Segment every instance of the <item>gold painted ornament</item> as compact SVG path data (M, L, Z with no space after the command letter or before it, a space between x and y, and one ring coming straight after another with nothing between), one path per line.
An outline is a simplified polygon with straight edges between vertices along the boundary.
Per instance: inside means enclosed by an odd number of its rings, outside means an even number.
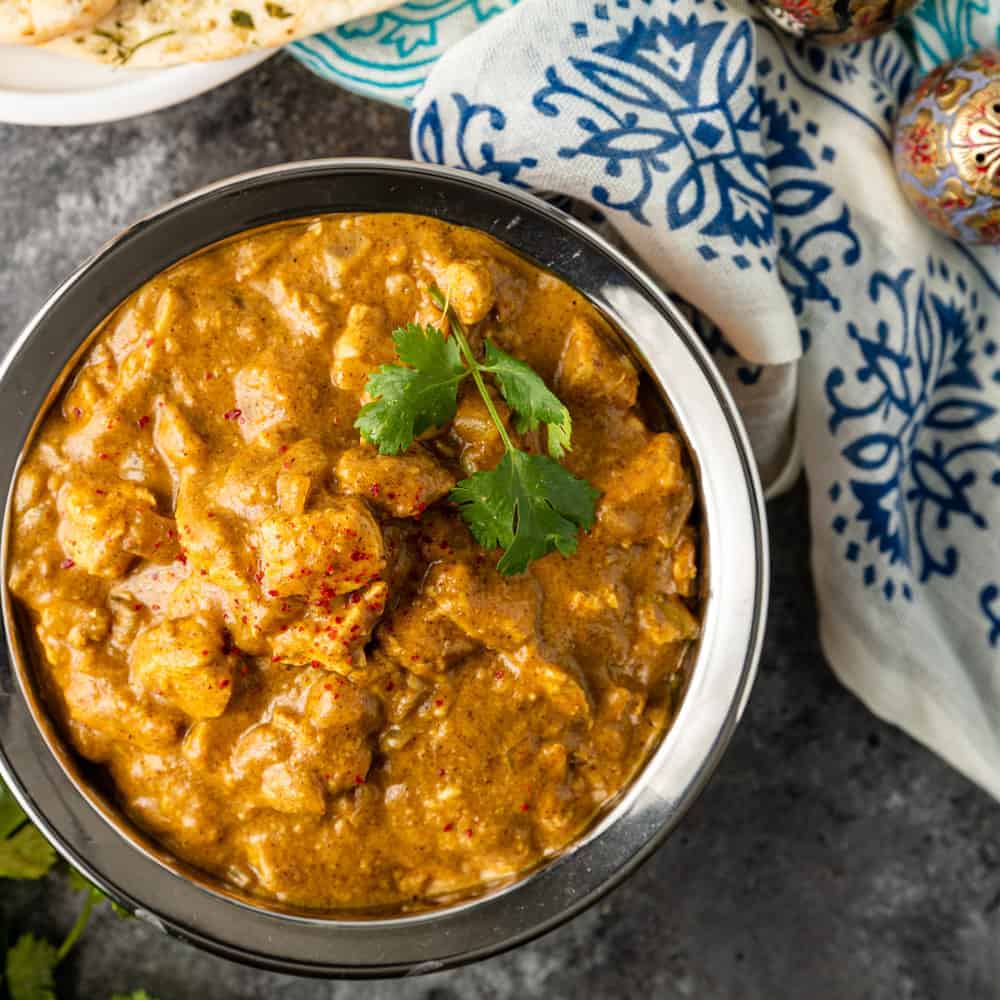
M845 44L865 40L887 31L904 15L922 0L757 0L770 19L784 31L798 38L807 38L811 41L827 44Z
M981 49L951 63L942 64L924 78L902 106L896 120L893 147L894 167L906 198L927 221L947 235L970 244L1000 244L1000 49Z

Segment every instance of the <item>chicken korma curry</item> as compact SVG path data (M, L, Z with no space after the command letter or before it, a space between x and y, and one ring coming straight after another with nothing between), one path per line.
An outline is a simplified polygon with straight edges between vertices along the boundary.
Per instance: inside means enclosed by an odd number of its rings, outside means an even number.
M514 878L566 847L628 782L667 727L683 687L686 648L697 635L698 549L691 464L605 322L578 293L483 235L421 216L335 215L246 234L174 266L131 296L101 328L60 399L43 421L20 472L13 501L11 588L30 616L38 642L38 669L50 708L78 753L106 768L123 811L178 857L258 896L313 908L414 908Z

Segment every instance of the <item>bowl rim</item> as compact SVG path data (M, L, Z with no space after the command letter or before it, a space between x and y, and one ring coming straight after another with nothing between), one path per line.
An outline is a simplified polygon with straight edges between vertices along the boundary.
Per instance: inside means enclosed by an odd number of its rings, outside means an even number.
M112 238L53 292L18 337L0 366L0 491L6 498L0 559L4 625L10 662L0 664L0 773L32 820L65 858L115 900L154 925L225 957L276 970L309 975L371 977L434 971L498 953L544 933L583 910L629 875L669 834L700 792L728 744L748 697L763 640L769 569L763 496L747 435L728 389L691 326L662 290L623 254L590 228L535 196L483 176L435 165L369 158L291 162L226 178L170 202ZM278 911L265 901L251 905L130 834L119 816L73 773L75 764L39 703L7 583L11 493L25 447L72 364L106 316L149 278L201 248L262 225L336 212L410 211L483 231L577 287L617 327L664 394L695 460L709 538L710 582L703 632L687 693L668 733L614 807L561 856L497 891L445 908L389 919L345 919Z

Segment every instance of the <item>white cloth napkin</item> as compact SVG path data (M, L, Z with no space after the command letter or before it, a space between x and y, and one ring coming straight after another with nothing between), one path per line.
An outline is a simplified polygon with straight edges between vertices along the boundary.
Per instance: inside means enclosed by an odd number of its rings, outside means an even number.
M599 210L650 273L693 306L692 317L737 394L766 481L777 491L793 481L802 464L809 483L815 574L823 648L836 674L878 714L895 722L1000 798L1000 248L964 248L931 231L908 207L896 184L889 150L893 115L917 76L912 57L896 32L860 45L828 49L791 41L751 9L720 0L525 0L444 54L415 101L411 137L415 157L462 167L540 191L557 191Z

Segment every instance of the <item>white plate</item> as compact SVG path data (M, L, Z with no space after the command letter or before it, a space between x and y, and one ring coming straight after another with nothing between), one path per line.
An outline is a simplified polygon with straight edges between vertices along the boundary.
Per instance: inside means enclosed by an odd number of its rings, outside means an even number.
M0 122L35 125L79 125L122 119L170 106L200 94L233 78L273 55L275 50L252 53L229 60L185 65L161 70L133 70L96 64L28 47L0 45Z

